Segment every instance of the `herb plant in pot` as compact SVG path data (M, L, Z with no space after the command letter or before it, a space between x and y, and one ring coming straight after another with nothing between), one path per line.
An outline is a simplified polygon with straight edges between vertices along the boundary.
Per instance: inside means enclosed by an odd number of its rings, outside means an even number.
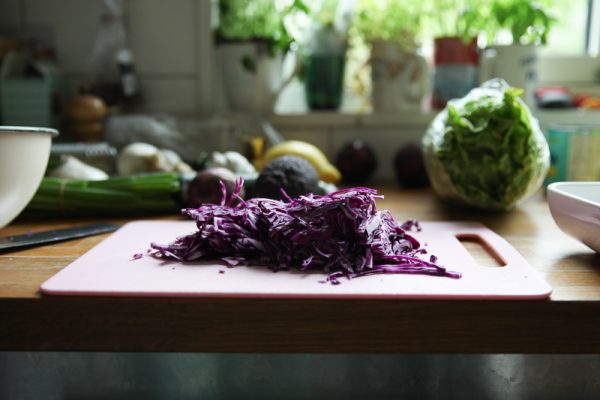
M537 83L538 53L539 47L546 44L548 35L555 21L549 14L545 5L550 4L529 0L494 0L491 5L490 16L491 25L488 31L488 41L494 43L483 52L481 60L480 81L484 81L496 77L506 80L510 85L524 89L524 99L529 106L533 105L535 88ZM500 38L503 32L509 33L509 44L502 44Z
M434 34L434 55L433 59L434 67L431 106L436 109L442 109L450 99L462 97L477 85L478 79L479 51L477 45L477 38L479 33L485 25L486 8L484 0L428 0L424 4L426 18L425 29Z
M420 109L428 87L428 77L426 60L419 52L418 34L421 26L422 10L420 3L390 0L359 0L355 21L355 31L358 41L365 43L372 49L370 58L372 89L371 96L372 104L374 112L393 112Z
M307 11L302 1L298 0L283 6L274 0L220 0L218 4L219 20L216 35L217 50L226 98L232 111L262 114L271 112L279 94L293 76L283 78L283 59L294 41L283 20L293 12Z
M348 46L348 33L352 12L353 0L323 0L311 17L311 22L307 39L302 45L302 72L301 76L304 82L307 104L311 110L335 110L340 107L342 100L346 59L346 54Z

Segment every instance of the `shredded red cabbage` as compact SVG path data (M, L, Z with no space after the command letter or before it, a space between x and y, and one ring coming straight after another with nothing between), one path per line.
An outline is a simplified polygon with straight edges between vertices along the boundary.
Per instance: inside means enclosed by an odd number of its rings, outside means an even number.
M197 208L182 209L182 213L195 220L199 231L178 238L169 245L152 243L153 256L170 258L183 261L220 259L230 267L242 265L264 265L275 271L295 267L303 271L313 270L324 271L327 275L326 282L338 285L340 277L353 278L374 274L421 274L460 278L460 273L447 270L436 263L437 259L432 255L428 262L418 256L428 253L408 231L420 229L418 221L410 220L398 225L388 211L377 211L375 201L382 198L374 189L359 187L340 190L323 196L310 194L293 199L283 192L284 201L259 198L244 200L238 196L244 182L240 179L233 194L228 197L225 191L221 205L205 204Z

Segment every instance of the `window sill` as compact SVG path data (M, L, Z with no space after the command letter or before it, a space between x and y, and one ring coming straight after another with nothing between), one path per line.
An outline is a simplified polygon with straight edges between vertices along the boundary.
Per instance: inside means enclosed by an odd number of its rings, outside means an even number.
M402 126L415 128L426 127L437 114L437 111L410 113L396 113L392 114L368 113L361 114L337 112L282 113L273 114L267 118L276 126L283 128L319 128L324 129L347 128L381 128ZM600 110L565 109L561 110L557 109L547 110L536 109L532 112L539 120L543 128L553 124L600 124Z
M349 127L353 128L368 127L379 127L412 126L419 127L428 125L436 114L435 112L401 113L387 114L363 113L365 114L337 112L333 111L329 112L322 112L295 113L279 114L272 114L268 119L274 124L278 126L312 128L310 127L329 128L340 128Z
M372 128L404 127L408 128L425 129L438 112L438 110L408 111L393 113L374 113L369 110L356 112L362 108L356 95L350 93L344 94L344 101L340 108L341 111L311 111L307 108L302 84L296 80L289 84L281 94L275 108L275 112L268 117L269 121L282 129L303 129ZM600 110L566 109L533 109L533 113L539 120L544 130L551 124L600 124Z

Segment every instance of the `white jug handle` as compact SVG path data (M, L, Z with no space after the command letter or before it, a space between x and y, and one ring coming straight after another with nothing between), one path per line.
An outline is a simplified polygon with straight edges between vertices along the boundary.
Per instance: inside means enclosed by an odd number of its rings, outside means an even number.
M298 51L293 51L295 52L289 54L293 57L293 62L294 64L288 77L287 77L283 80L282 84L277 92L276 96L280 96L279 95L290 82L300 73L301 63L299 57L300 52Z
M418 97L420 99L424 98L430 90L430 85L431 87L429 68L427 61L424 56L418 55L418 60L419 68L421 68L422 72L420 76L419 83L419 87L421 91Z
M495 70L496 50L492 48L489 48L482 50L479 60L480 60L478 77L479 85L486 81L495 77Z

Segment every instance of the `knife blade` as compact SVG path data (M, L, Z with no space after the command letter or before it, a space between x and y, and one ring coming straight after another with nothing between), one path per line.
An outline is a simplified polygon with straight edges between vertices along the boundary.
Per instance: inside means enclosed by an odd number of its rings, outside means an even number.
M117 230L121 226L113 224L96 223L92 224L74 227L17 235L0 238L0 252L16 249L52 243L78 238L110 232Z

